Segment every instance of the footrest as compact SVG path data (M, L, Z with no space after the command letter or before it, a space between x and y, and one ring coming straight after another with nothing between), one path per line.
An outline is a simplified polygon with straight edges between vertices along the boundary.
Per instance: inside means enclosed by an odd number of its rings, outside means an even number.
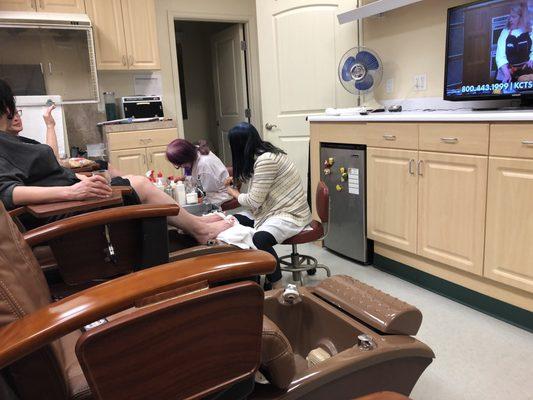
M348 276L339 275L326 279L312 289L313 293L346 312L357 319L386 334L416 335L422 322L422 314L417 308L361 282Z

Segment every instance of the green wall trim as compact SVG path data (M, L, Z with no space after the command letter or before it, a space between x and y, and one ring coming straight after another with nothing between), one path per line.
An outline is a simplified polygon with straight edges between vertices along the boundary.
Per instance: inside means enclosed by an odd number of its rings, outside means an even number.
M409 266L385 257L378 254L374 254L374 266L384 271L431 291L439 294L484 313L533 333L533 312L520 308L469 289L464 287L437 277Z

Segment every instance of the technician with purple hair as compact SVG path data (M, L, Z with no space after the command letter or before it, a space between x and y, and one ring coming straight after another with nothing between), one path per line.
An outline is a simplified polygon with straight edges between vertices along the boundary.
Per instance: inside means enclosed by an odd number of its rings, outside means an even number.
M227 169L222 162L209 148L205 140L201 140L195 145L184 139L176 139L167 146L166 157L177 169L182 168L191 172L192 177L199 178L201 184L206 193L205 200L213 204L221 204L232 198L227 192L225 185L225 181L229 176Z

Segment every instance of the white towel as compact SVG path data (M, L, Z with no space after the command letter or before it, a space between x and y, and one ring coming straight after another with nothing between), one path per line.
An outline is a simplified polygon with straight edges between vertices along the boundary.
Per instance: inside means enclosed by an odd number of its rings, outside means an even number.
M228 217L221 213L216 213L223 217L227 220L233 220L233 226L222 232L218 235L216 239L227 244L234 245L242 249L257 249L253 243L253 236L256 232L255 229L241 225L236 218L230 215Z

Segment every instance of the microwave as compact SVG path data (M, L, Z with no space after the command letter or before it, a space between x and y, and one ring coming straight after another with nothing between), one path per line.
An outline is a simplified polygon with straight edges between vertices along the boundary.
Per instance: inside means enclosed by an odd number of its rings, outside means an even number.
M129 96L121 98L121 105L120 109L122 118L141 118L164 117L161 96Z

